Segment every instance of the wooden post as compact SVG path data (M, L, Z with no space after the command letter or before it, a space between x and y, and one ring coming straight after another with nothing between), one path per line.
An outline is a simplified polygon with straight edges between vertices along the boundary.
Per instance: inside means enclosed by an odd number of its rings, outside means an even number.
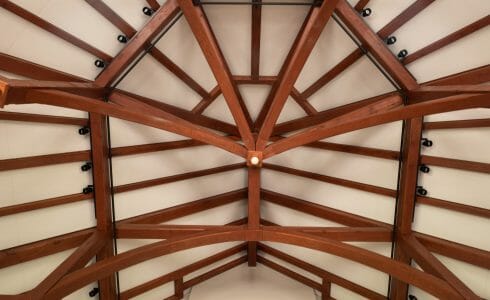
M175 280L174 281L174 290L175 296L179 299L183 299L184 297L184 287L183 278L179 278Z
M111 192L109 165L109 156L107 124L107 117L99 114L90 113L90 121L91 137L94 193L95 209L96 207L97 230L102 233L106 239L106 243L96 256L97 262L110 257L114 256L113 228L112 221ZM99 299L107 300L116 299L116 284L115 275L114 273L107 277L99 280L99 288L100 292Z
M258 229L260 225L260 167L249 166L248 171L248 229ZM248 242L248 266L256 266L257 254L257 242Z
M423 123L423 117L409 119L405 124L405 130L403 138L402 159L402 171L400 181L400 187L398 199L398 207L395 225L394 250L393 259L399 261L410 265L411 259L403 250L399 242L401 234L406 234L411 232L411 226L414 212L418 171L419 156L421 143L421 138ZM398 300L407 299L408 289L408 284L392 277L390 285L390 293L389 298Z
M331 299L330 295L331 291L331 283L325 278L323 278L322 281L322 290L321 292L322 296L322 300L329 300Z

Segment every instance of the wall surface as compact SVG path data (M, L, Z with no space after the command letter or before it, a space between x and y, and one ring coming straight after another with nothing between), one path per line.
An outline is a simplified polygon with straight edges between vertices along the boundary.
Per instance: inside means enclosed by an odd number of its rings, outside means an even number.
M100 72L93 64L93 56L47 33L0 8L0 28L9 28L0 34L0 51L91 80ZM395 198L303 178L264 169L262 180L263 188L392 224L395 210ZM396 190L398 181L398 161L303 147L278 155L267 162ZM246 187L246 170L236 170L223 173L116 194L114 200L117 220ZM241 162L240 158L210 146L189 148L112 158L114 186ZM0 250L93 226L95 222L92 199L9 216L0 217ZM80 170L81 162L0 172L0 207L77 193L93 181L90 174ZM262 266L249 270L243 265L193 289L190 299L251 299L272 299L314 299L313 291ZM467 0L461 10L461 0L438 0L394 33L399 42L389 48L395 53L406 48L410 53L488 14L490 10L489 0ZM0 120L0 159L13 158L90 149L90 138L78 134L78 127ZM124 47L115 40L119 31L83 1L42 0L15 0L14 2L113 56ZM487 27L407 66L420 83L490 63L490 27ZM204 8L233 75L250 75L251 9L247 6L213 6ZM320 111L392 91L393 87L365 56L309 98L310 103ZM413 227L418 231L490 251L490 220L431 206L417 205ZM192 109L202 98L149 56L145 57L117 87L186 109ZM307 12L305 7L266 6L262 12L261 75L276 75ZM490 209L490 175L432 166L430 173L420 175L419 181L432 197ZM424 131L423 135L434 142L434 147L422 149L422 154L490 163L490 128ZM208 91L216 86L216 82L186 22L182 17L156 46ZM301 92L357 47L332 19L324 30L295 86ZM292 246L270 244L277 248L382 294L387 294L389 277L385 274L353 262L327 254ZM123 291L236 244L229 243L193 249L141 263L119 273L120 287ZM74 250L70 250L0 270L0 294L19 293L35 286ZM395 122L326 139L333 142L399 151L403 122ZM110 117L111 147L117 147L180 140L184 137ZM175 220L171 224L224 224L247 216L246 201L237 202ZM441 261L481 297L490 298L490 271L438 255ZM263 201L261 207L262 218L281 225L322 226L342 226ZM413 0L371 0L369 6L374 12L366 21L374 30L378 30L411 4ZM138 30L148 19L140 10L147 3L142 0L126 1L104 0ZM270 90L270 86L240 85L240 91L252 116L256 117ZM86 117L86 113L38 105L6 106L7 111ZM490 118L490 111L476 109L425 117L425 121ZM233 119L221 95L203 114L233 124ZM306 116L297 103L289 99L278 122ZM165 285L142 295L137 299L159 299L173 294L173 286ZM353 243L358 246L391 257L391 243ZM121 253L153 241L151 240L117 240L117 251ZM337 299L359 299L356 295L334 284L331 295ZM87 294L93 285L72 294L68 299L89 299ZM412 286L410 292L422 299L432 298ZM20 78L2 71L3 76Z

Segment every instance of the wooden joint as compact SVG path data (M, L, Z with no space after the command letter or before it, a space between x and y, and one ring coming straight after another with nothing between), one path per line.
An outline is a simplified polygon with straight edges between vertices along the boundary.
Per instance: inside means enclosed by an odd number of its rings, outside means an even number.
M263 163L263 153L260 151L248 151L247 158L247 166L253 168L261 168Z

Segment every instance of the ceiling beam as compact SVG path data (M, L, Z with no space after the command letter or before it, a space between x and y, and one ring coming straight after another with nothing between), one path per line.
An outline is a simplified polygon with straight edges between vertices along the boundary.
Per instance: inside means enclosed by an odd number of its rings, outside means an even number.
M179 8L176 0L168 0L158 10L139 32L134 35L124 48L98 76L95 81L96 84L100 86L107 87L111 85L124 71L144 49L159 32L168 25L177 15L179 11Z
M22 245L0 250L0 269L36 259L53 254L78 247L80 245L86 241L94 232L94 228L91 228L52 237L42 240Z
M372 30L346 0L339 0L336 10L336 12L349 29L360 39L362 43L373 55L376 59L394 80L405 90L411 90L417 88L418 84L414 78L398 60L387 47L384 42Z
M108 121L106 116L94 113L89 113L90 126L90 130L92 166L92 176L94 188L94 206L97 225L97 230L107 238L104 244L96 253L96 262L115 256L114 244L113 211L111 194L112 190L111 178L109 162L110 157L108 125ZM99 289L99 299L104 300L110 300L116 298L116 277L114 273L109 276L99 279L98 283Z
M399 237L405 251L407 251L414 259L421 268L427 272L443 279L451 285L455 291L456 291L465 299L481 300L482 299L478 296L470 289L446 267L415 238L411 233L407 235L402 235Z
M445 37L438 40L426 46L407 56L403 61L404 64L409 64L427 55L448 45L479 30L486 27L486 26L490 25L490 15L487 14L486 16L458 30Z
M424 86L420 87L407 93L408 101L409 104L416 103L433 99L447 97L460 94L469 93L490 93L490 85L481 84L479 85L453 85Z
M259 79L260 71L260 56L261 34L262 5L252 5L252 15L251 28L252 32L251 39L251 76L253 80ZM257 0L255 2L259 3L263 0Z
M187 21L202 50L207 61L221 89L221 91L226 101L237 126L243 141L247 149L251 150L255 149L254 140L251 130L252 121L245 104L233 79L229 68L208 21L202 8L193 4L192 0L178 0L179 5L182 10Z
M60 81L87 82L87 80L80 77L57 70L44 66L19 58L4 53L0 53L0 70L10 73L34 79L43 80Z
M71 34L64 30L46 21L40 17L21 7L10 1L6 0L2 0L0 3L0 7L1 7L16 15L30 23L36 26L77 47L107 62L111 62L112 57L106 53L90 45L84 41Z
M189 122L162 111L155 111L155 108L134 100L121 94L112 94L112 100L115 96L119 100L125 103L126 107L116 104L112 104L85 97L57 91L39 90L31 90L26 95L26 99L16 99L15 103L35 103L52 105L64 107L106 115L130 121L161 129L192 138L208 144L213 145L240 156L247 157L247 151L244 147L227 137L221 136L202 127L197 126Z
M440 78L426 82L421 85L425 86L453 85L468 85L485 83L490 81L490 64L488 64L483 66L461 72Z
M305 130L269 145L264 152L264 159L283 152L287 150L329 137L356 130L366 128L391 122L433 114L472 108L490 107L490 100L486 94L465 94L431 100L419 103L403 106L401 98L398 96L389 97L354 111Z
M401 156L401 172L399 176L399 187L394 224L394 239L392 257L396 260L407 265L411 264L411 256L405 250L398 237L403 234L411 233L415 208L416 194L416 189L418 178L421 141L423 118L418 117L405 121L403 130ZM395 278L391 278L390 283L390 299L395 300L403 300L407 298L409 288L408 284Z
M398 95L398 94L394 92L389 93L377 96L346 104L319 112L315 115L307 116L280 123L276 125L273 132L273 136L275 136L302 129L312 126L320 124L334 118L338 117L342 115L356 110L365 106L376 102L385 98Z
M271 80L263 81L264 76L259 77L259 80L253 80L251 76L247 78L243 76L235 76L234 79L239 83L261 84L262 82L265 84L269 84L272 86L266 99L255 121L254 126L254 131L258 132L262 126L264 122L278 88L280 82L285 75L285 71L291 60L300 40L303 35L314 7L311 7L308 12L297 34L285 59L277 76L270 76L266 77Z
M277 83L277 90L271 89L274 94L270 108L261 127L257 138L256 149L260 151L264 150L272 133L277 120L294 86L294 84L299 76L309 56L334 10L338 0L327 0L322 2L321 6L313 8L307 22L293 51L290 59L284 64L282 75Z
M109 274L153 258L183 250L212 244L235 241L266 241L290 244L321 251L351 260L390 274L399 279L420 288L437 297L445 299L457 299L462 298L446 282L436 277L390 259L382 255L354 246L329 239L296 232L286 233L268 230L253 230L247 229L222 232L216 232L192 235L185 238L179 238L161 241L124 252L117 256L110 258L64 276L45 296L49 298L60 298L90 283L99 278L103 278Z
M96 231L83 243L66 259L32 290L28 294L31 298L28 299L42 299L47 292L65 275L84 267L96 254L104 245L108 237L103 233Z

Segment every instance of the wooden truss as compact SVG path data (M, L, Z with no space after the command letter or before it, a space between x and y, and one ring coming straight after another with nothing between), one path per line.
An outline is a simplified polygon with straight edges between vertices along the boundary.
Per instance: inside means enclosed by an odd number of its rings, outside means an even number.
M419 155L422 130L432 129L490 127L490 119L437 122L423 122L425 115L470 108L490 108L489 85L480 85L490 80L490 65L421 84L403 66L489 24L488 16L398 61L382 41L434 1L417 0L377 33L373 32L357 14L370 0L362 0L353 8L344 0L325 0L313 5L278 76L259 75L261 11L260 0L252 6L251 75L232 75L202 8L191 0L168 0L161 6L155 1L146 1L156 11L143 29L138 32L101 0L84 0L128 37L129 43L116 57L112 57L9 1L0 1L1 7L41 28L105 61L108 65L93 82L1 53L0 70L32 78L28 80L0 79L0 107L13 104L39 103L81 110L89 113L89 119L52 116L0 111L0 119L91 127L92 150L1 160L0 171L89 160L93 163L94 192L87 194L75 194L0 208L0 217L73 202L95 199L97 223L95 227L0 251L0 268L10 266L76 247L72 254L31 291L15 296L3 295L0 299L59 299L94 281L98 281L101 299L117 299L115 272L156 257L199 246L232 241L246 242L118 294L121 299L128 299L166 283L174 281L175 293L170 299L182 299L184 290L242 263L263 264L321 292L323 299L330 299L330 284L336 284L370 299L387 299L385 296L263 244L267 241L289 244L322 251L357 262L389 274L392 278L389 299L406 299L409 285L414 285L442 299L480 299L431 253L437 253L490 270L490 253L485 251L416 232L411 227L415 203L440 207L490 219L489 210L416 195L417 174L420 163L490 174L490 164ZM355 36L400 87L399 91L319 112L306 100L365 54L364 50L356 50L302 92L298 91L294 85L321 32L334 13ZM190 111L116 89L113 84L151 43L181 12L189 24L218 83L214 89L207 91L158 49L151 47L147 52L202 97L202 101ZM399 206L395 224L388 224L278 193L262 189L259 181L263 168L397 198ZM110 195L241 168L248 168L248 188L217 195L112 223ZM265 159L300 146L304 146L401 161L401 178L399 191L266 163ZM206 145L218 147L243 158L245 162L118 186L111 186L108 162L110 152L112 157ZM172 132L190 138L187 140L108 149L106 117L114 117ZM323 142L324 138L368 127L404 120L403 148L401 152ZM237 201L248 198L248 217L222 226L196 225L159 225L174 219ZM339 223L345 227L302 227L280 226L260 218L260 200ZM273 86L257 120L253 122L236 87L241 84L264 84ZM221 93L225 98L236 124L229 124L201 114ZM395 250L392 259L346 243L346 241L394 242ZM305 110L308 116L279 124L275 124L289 95ZM158 242L119 254L114 253L113 243L115 238L148 239L163 239ZM236 254L246 252L243 256L185 282L183 276ZM263 252L321 278L319 283L264 257ZM423 270L411 267L412 258ZM84 267L95 256L98 262Z

